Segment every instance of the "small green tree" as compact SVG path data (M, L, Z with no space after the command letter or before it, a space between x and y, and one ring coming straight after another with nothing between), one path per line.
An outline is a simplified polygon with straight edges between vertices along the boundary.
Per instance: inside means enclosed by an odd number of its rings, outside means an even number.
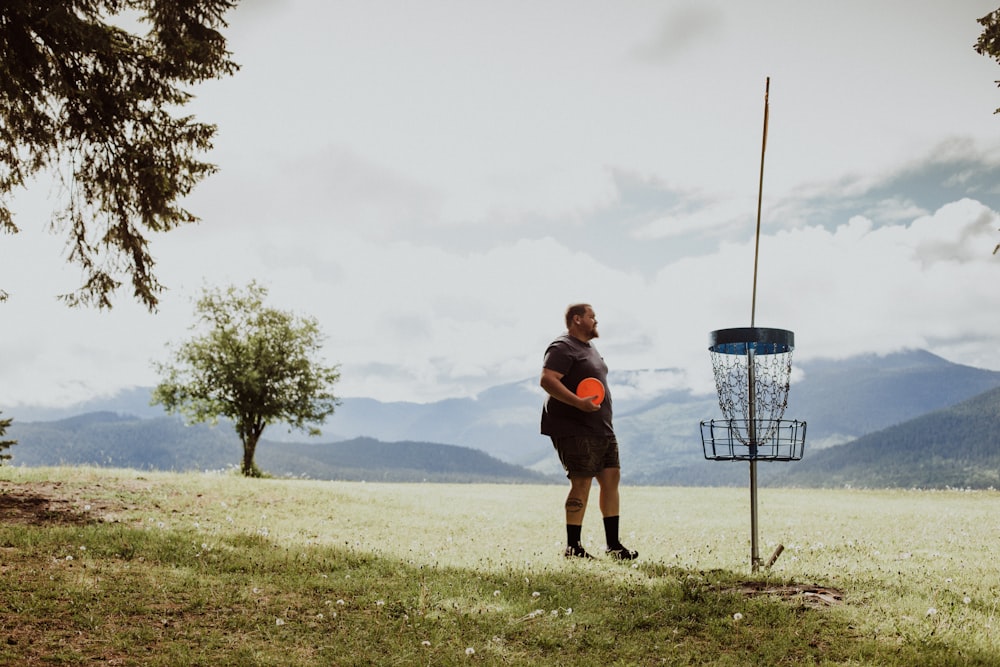
M0 465L2 465L3 461L13 458L10 454L3 453L3 451L18 443L16 440L6 440L0 439ZM10 426L13 420L10 418L5 419L0 419L0 437L4 436L8 427Z
M173 350L173 363L154 363L162 379L152 394L152 402L163 404L169 413L182 413L189 423L207 422L215 424L220 416L232 420L243 445L242 474L249 477L261 476L253 458L260 438L267 425L283 422L317 436L321 431L314 425L323 423L339 403L333 392L333 386L339 379L339 365L323 366L316 358L324 338L316 320L264 306L267 289L252 281L244 291L231 286L225 291L205 289L195 308L197 320L192 327L196 335Z

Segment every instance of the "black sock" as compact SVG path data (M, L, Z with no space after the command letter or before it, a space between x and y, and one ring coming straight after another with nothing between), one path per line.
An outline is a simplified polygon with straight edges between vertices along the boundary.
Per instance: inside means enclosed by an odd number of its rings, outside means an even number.
M582 526L578 525L566 524L567 536L567 540L568 546L576 546L580 544L581 538Z
M620 546L619 537L619 516L615 516L605 517L603 518L606 536L607 546L612 549Z

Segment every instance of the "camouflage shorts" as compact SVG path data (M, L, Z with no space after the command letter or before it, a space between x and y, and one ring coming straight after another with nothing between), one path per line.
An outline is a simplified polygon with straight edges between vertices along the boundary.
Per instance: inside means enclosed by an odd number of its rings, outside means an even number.
M553 444L568 478L577 477L595 477L603 470L607 468L619 468L620 464L617 440L615 436L570 436L552 437Z

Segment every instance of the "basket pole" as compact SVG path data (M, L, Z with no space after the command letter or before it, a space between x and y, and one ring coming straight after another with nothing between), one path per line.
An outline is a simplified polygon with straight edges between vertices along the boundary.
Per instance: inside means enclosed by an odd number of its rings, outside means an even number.
M751 565L753 573L758 570L760 562L758 546L757 481L757 435L756 431L754 354L749 347L747 352L749 387L749 404L750 472L751 536ZM750 327L755 327L756 304L762 200L764 169L768 126L770 77L766 77L763 126L756 224L751 315Z
M748 413L749 449L750 459L749 463L750 475L751 544L751 563L752 571L757 572L759 565L757 496L757 445L756 400L755 367L755 348L751 345L747 345L748 380Z

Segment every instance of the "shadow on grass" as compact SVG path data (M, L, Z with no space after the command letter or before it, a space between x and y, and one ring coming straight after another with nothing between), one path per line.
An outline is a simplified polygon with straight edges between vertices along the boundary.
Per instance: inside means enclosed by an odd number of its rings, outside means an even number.
M3 577L8 583L0 623L8 641L0 645L0 663L103 661L107 664L181 665L460 664L615 665L694 664L733 665L869 664L876 665L994 665L997 657L933 637L875 637L852 624L850 600L832 606L787 593L816 588L792 582L746 581L744 575L726 571L695 571L651 562L634 566L604 561L568 563L559 558L528 569L511 566L468 568L442 567L344 548L284 544L259 534L204 535L193 530L168 530L56 517L42 498L1 499L5 520L0 530Z

